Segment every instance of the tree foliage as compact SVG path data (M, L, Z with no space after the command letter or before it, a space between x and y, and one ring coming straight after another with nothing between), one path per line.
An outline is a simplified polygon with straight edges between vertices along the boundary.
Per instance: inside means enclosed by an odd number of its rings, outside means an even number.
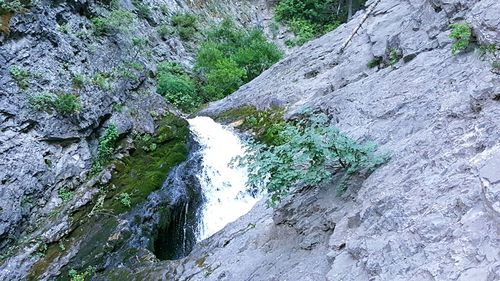
M166 98L166 100L182 110L188 112L196 108L200 104L201 100L197 95L195 82L193 80L184 70L179 64L173 63L160 63L158 67L157 92Z
M347 21L350 10L355 11L361 8L366 0L280 0L275 8L275 15L278 21L285 23L296 36L295 39L287 41L287 45L300 45L316 37L326 33L336 28L342 23Z
M316 186L326 183L331 180L334 174L339 173L343 175L337 187L337 191L341 193L347 188L347 181L351 176L363 171L371 171L386 161L388 157L374 153L377 147L372 144L361 144L350 138L329 124L329 120L325 114L321 113L316 115L307 114L305 118L295 123L282 123L278 136L274 139L274 143L268 145L255 142L250 142L247 146L247 151L246 155L235 160L239 165L247 167L249 176L248 185L253 192L264 190L270 193L270 203L275 204L293 188L297 186Z
M206 41L202 43L197 55L195 68L200 72L203 78L203 91L206 101L211 101L222 98L230 94L243 84L248 82L253 79L266 69L276 62L282 57L282 53L274 44L267 41L261 30L255 29L249 31L238 27L231 21L226 19L219 25L209 30Z

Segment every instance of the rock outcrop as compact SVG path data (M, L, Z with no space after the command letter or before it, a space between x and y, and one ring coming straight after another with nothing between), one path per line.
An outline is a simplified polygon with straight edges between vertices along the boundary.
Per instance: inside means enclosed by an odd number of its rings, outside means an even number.
M337 127L353 138L377 142L380 150L391 153L391 160L361 182L352 185L347 194L338 198L331 186L297 191L274 210L260 203L249 213L200 244L185 258L175 261L160 261L149 252L136 254L137 263L103 266L93 280L334 280L499 280L500 274L500 76L491 64L497 54L481 54L479 45L500 45L500 3L496 0L449 0L407 1L381 0L342 54L337 51L364 16L361 10L351 21L332 32L301 47L231 96L209 105L201 114L214 116L248 104L262 109L274 106L285 107L287 119L306 107L326 112ZM165 112L171 109L154 93L130 94L152 86L147 74L158 60L169 59L191 64L190 46L176 39L162 40L148 31L157 19L141 23L139 30L143 36L154 37L153 61L142 61L148 71L137 73L136 84L118 80L111 95L93 85L79 93L85 108L78 116L64 117L49 113L32 113L26 97L7 73L10 65L21 65L36 77L28 86L28 94L45 89L71 89L71 78L79 72L91 76L128 57L111 38L98 43L63 32L56 27L68 25L72 31L87 29L90 16L99 14L98 10L82 9L84 1L70 1L53 7L37 6L35 12L13 18L10 37L1 37L0 124L0 249L6 249L22 236L42 236L47 243L54 243L70 229L69 215L47 224L43 219L59 206L58 191L63 185L80 193L73 206L85 205L97 189L85 179L97 146L97 139L113 117L123 136L129 131L154 132L155 125L151 111ZM40 249L40 242L32 242L15 249L0 265L0 280L23 280L41 257L34 255ZM449 23L468 21L477 40L463 53L452 55ZM220 6L222 10L252 22L255 8L267 15L266 1L244 1ZM165 1L174 7L204 11L201 2ZM45 270L43 279L55 278L59 270ZM124 106L124 111L112 111L114 103ZM59 266L69 263L62 257L54 262ZM374 58L378 65L370 69L366 64ZM104 174L93 182L106 181L110 175ZM106 245L117 243L111 235Z
M170 116L170 112L181 115L155 92L154 76L157 62L175 61L192 68L195 47L203 37L197 34L192 41L183 41L175 34L161 35L157 30L160 25L170 26L170 17L177 12L189 12L197 15L200 29L227 16L232 18L242 25L267 27L270 17L268 1L146 1L150 12L139 17L135 1L76 1L35 1L29 10L13 15L7 29L2 15L1 30L9 32L0 33L0 267L0 280L24 280L35 264L42 259L52 259L50 245L56 247L62 238L73 232L76 226L75 218L81 210L96 202L100 187L111 182L112 173L108 170L96 176L90 173L97 153L99 138L103 136L110 124L116 125L121 140L115 159L127 158L137 147L135 136L156 134L163 116ZM73 114L62 114L51 108L50 104L41 102L34 108L32 98L41 95L55 96L62 93L75 94L81 103L81 110ZM94 32L92 19L110 14L113 9L125 10L133 15L131 26L117 26L105 37ZM49 278L53 272L41 274L38 270L34 278L38 280ZM71 194L73 199L68 202L61 199L63 193ZM61 258L54 270L69 262Z
M249 214L201 244L185 259L175 263L167 263L139 271L138 276L179 280L483 280L498 280L500 276L499 196L500 106L500 77L491 67L492 55L482 55L478 49L452 56L449 24L465 20L471 25L479 44L500 44L499 2L494 0L472 1L400 1L382 0L342 55L337 50L362 18L362 13L333 32L305 45L232 95L209 106L202 114L215 116L224 111L246 105L262 108L273 106L286 107L288 117L305 107L320 109L331 116L335 125L353 138L378 142L381 151L390 151L392 158L343 198L335 198L328 186L312 191L300 191L273 212L262 205L256 206ZM399 61L395 64L368 69L367 64L374 56L387 61L391 48L397 51Z

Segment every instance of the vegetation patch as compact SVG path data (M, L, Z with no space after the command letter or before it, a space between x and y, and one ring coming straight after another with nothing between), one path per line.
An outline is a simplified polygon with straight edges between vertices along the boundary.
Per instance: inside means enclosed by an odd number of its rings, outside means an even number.
M275 8L275 14L277 21L284 23L296 35L295 39L289 40L285 43L289 46L301 45L314 38L322 35L337 28L340 24L347 21L349 14L360 9L364 4L365 0L352 0L347 1L333 0L326 0L322 1L312 0L279 0ZM349 1L352 5L347 5Z
M190 112L199 106L201 102L201 98L197 95L195 82L184 70L179 64L173 63L162 63L158 65L157 93L165 97L167 101L171 103L183 111Z
M286 124L286 123L283 119L284 110L282 108L276 107L261 111L252 106L244 106L239 108L233 109L222 113L215 118L218 122L231 123L235 122L238 126L241 129L251 133L256 141L269 145L273 145L279 143L278 139L279 133Z
M71 115L80 112L82 109L82 107L79 96L73 94L63 93L58 94L46 93L39 94L28 96L28 102L32 108L38 111L45 111L50 112L54 110L61 114L65 116Z
M126 10L122 9L118 9L111 11L109 15L104 17L99 17L92 19L92 23L94 28L94 33L98 36L109 35L120 32L126 32L130 31L133 25L135 20L135 16L131 13Z
M61 200L65 203L69 201L73 198L74 194L75 193L66 189L68 188L64 187L61 187L58 192L58 195Z
M174 27L177 33L182 40L189 40L193 37L196 32L197 28L197 22L196 18L193 14L187 13L178 13L174 15L173 14L171 21L172 26Z
M136 9L136 14L137 14L139 18L145 19L149 19L151 16L151 12L152 14L150 7L141 0L132 0L132 3Z
M96 158L93 165L92 169L93 173L96 173L102 170L102 169L110 160L113 154L115 148L118 142L119 135L118 130L115 124L110 124L106 130L104 134L99 140L99 144Z
M351 177L362 172L370 172L388 160L387 155L376 154L376 145L367 143L361 144L350 138L331 125L327 116L323 113L305 112L297 121L281 122L276 125L269 125L259 136L272 136L272 138L265 138L258 142L253 141L247 142L247 154L243 157L236 158L235 163L248 169L249 178L247 184L253 193L263 189L270 194L269 204L275 205L294 188L298 186L317 186L330 182L335 175L342 175L336 188L339 195L346 190L348 181ZM259 119L258 115L253 117L246 117L247 126L259 126L266 123L255 121ZM270 116L270 113L261 113L260 116ZM245 113L251 112L247 108Z
M15 66L10 67L9 71L12 78L20 89L27 89L29 85L29 81L30 75L28 71L20 67L13 65Z
M34 265L29 276L34 280L39 276L44 273L51 263L73 247L79 247L79 251L62 270L57 280L66 280L83 277L85 281L90 279L95 270L100 269L104 262L103 250L116 243L128 239L127 234L114 236L118 223L118 215L129 211L136 205L144 201L150 193L160 188L172 168L188 158L186 146L189 131L187 121L169 113L156 121L154 134L150 136L149 142L156 143L158 147L152 151L142 150L142 136L137 136L135 142L137 149L128 156L120 160L115 161L116 167L111 180L107 186L102 186L99 195L88 205L72 214L71 232L64 240L64 250L61 250L60 243L53 243L49 245L44 257ZM104 145L105 141L116 139L113 130L101 137L100 145L109 147L112 145ZM131 253L130 259L136 256Z
M380 66L380 65L382 62L383 61L381 57L376 57L372 58L367 64L367 67L370 68L374 68Z
M207 40L203 42L197 54L196 61L195 70L201 73L202 84L201 89L205 101L211 101L220 99L234 92L243 84L249 82L280 59L282 57L282 53L277 46L267 41L261 30L255 29L249 31L237 27L231 20L224 20L221 24L212 28L207 35Z
M456 55L457 54L466 50L471 43L472 41L472 30L468 24L466 23L456 23L450 25L451 29L451 33L450 33L449 37L455 41L452 46L452 54Z
M22 13L27 12L31 5L31 0L0 0L0 15L11 14Z
M144 201L150 193L160 188L167 177L169 172L173 167L186 160L188 152L186 146L187 139L189 132L188 125L186 121L169 113L158 122L155 134L148 140L148 148L144 149L145 146L142 135L136 138L136 149L130 156L115 162L115 169L112 179L110 183L110 187L113 191L108 194L106 198L112 198L116 194L127 194L125 195L120 195L119 200L107 200L102 207L107 210L113 210L114 213L120 213L139 203ZM152 144L156 145L154 150L148 149Z

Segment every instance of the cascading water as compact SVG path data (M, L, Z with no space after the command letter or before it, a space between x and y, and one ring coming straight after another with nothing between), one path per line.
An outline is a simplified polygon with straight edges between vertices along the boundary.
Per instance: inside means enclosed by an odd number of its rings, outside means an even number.
M197 117L189 120L191 135L189 146L190 153L187 161L174 168L161 188L148 197L148 201L131 214L133 238L130 247L146 247L150 244L157 258L164 260L178 259L188 255L196 243L212 235L223 228L227 224L235 220L249 211L259 199L251 195L246 189L247 173L246 169L231 166L230 161L237 156L242 156L246 152L240 139L235 133L207 117ZM148 239L143 239L149 232L152 237L151 244Z
M200 145L201 161L201 169L197 175L204 199L202 206L198 229L197 240L200 241L212 235L223 228L227 224L234 221L241 216L245 214L254 206L258 199L247 192L245 184L247 179L247 173L246 169L239 167L231 167L230 162L234 157L243 155L245 151L239 137L233 132L225 128L208 117L197 117L189 120L190 127L196 141Z

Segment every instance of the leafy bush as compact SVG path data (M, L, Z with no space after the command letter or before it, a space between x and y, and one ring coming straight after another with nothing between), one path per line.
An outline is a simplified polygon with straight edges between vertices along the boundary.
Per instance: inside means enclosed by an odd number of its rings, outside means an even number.
M180 65L175 63L160 63L158 67L157 92L166 98L168 102L173 104L180 109L188 112L196 108L201 102L196 93L196 86L193 80L191 79Z
M29 96L28 101L32 108L39 111L48 111L55 110L59 113L63 115L70 115L79 112L82 108L79 97L73 94L63 93L57 95L50 93L43 93L41 94Z
M110 91L112 88L112 86L110 82L109 81L109 74L99 72L95 74L92 80L95 85L100 89L103 91Z
M85 76L84 76L80 74L75 74L72 79L72 83L74 88L79 89L83 88L85 85Z
M460 23L450 24L451 29L452 29L450 34L449 37L455 40L454 44L452 46L452 54L456 55L457 54L467 49L472 40L472 31L469 25L466 23L458 24Z
M15 81L19 88L24 89L28 88L30 75L28 71L20 67L14 65L10 67L9 71L12 78Z
M203 42L197 54L195 68L205 77L204 82L203 91L206 101L210 101L222 98L230 94L243 84L253 79L281 58L282 52L273 44L266 40L261 30L252 30L248 31L237 27L232 21L224 20L221 24L212 28L207 35L207 40Z
M54 95L50 93L41 93L43 94L32 95L28 97L28 102L32 108L38 111L48 111L52 110L53 104L55 99L56 99L55 95Z
M383 60L379 57L375 57L371 59L367 64L367 65L369 68L373 68L379 66L382 61Z
M79 97L75 95L63 93L64 94L57 95L56 99L54 101L53 106L55 110L64 115L69 115L77 112L81 110L82 107L80 103Z
M117 9L112 11L108 16L104 17L99 17L92 19L95 34L99 36L108 35L117 32L126 32L130 31L135 19L134 15L126 10L121 9Z
M120 193L118 198L122 205L124 205L126 207L130 208L132 203L131 200L130 194L128 193Z
M399 61L400 57L396 48L390 48L388 54L389 63L392 67L393 66Z
M492 68L497 69L495 70L500 70L500 61L498 60L494 61L492 63Z
M181 39L185 40L189 40L195 34L196 30L196 18L194 15L187 13L178 13L173 16L171 20L172 26L174 26L177 32Z
M221 99L237 90L244 82L244 80L246 77L246 71L238 66L237 63L230 59L222 59L217 61L211 70L207 75L207 84L203 88L204 94L212 99Z
M64 202L68 202L69 201L73 198L74 194L74 192L68 190L64 187L63 187L59 189L58 194L59 198Z
M163 38L164 38L173 34L174 34L174 32L170 27L170 26L166 24L161 24L157 29L158 35Z
M351 139L329 124L329 120L325 114L310 115L298 122L281 124L278 135L273 144L268 145L251 142L247 145L247 153L244 157L234 160L240 165L248 168L248 186L254 191L264 189L271 194L270 203L275 204L293 188L297 186L317 186L329 182L335 174L343 175L336 190L340 193L346 190L347 181L351 176L364 171L371 171L386 161L387 157L375 154L376 145L366 144L360 144Z
M80 273L79 273L74 269L69 270L68 274L71 279L69 280L72 281L84 281L91 277L96 271L96 268L89 266L84 272Z
M112 156L117 143L119 137L118 130L115 124L110 124L106 130L104 134L99 140L97 155L92 169L94 173L101 171L104 166L108 163Z
M314 0L280 0L275 8L275 15L278 21L285 23L296 36L297 39L289 40L285 43L290 46L301 45L310 40L334 29L347 20L347 8L343 5L344 1L334 0L324 0L320 1ZM354 1L354 10L359 9L365 1Z

